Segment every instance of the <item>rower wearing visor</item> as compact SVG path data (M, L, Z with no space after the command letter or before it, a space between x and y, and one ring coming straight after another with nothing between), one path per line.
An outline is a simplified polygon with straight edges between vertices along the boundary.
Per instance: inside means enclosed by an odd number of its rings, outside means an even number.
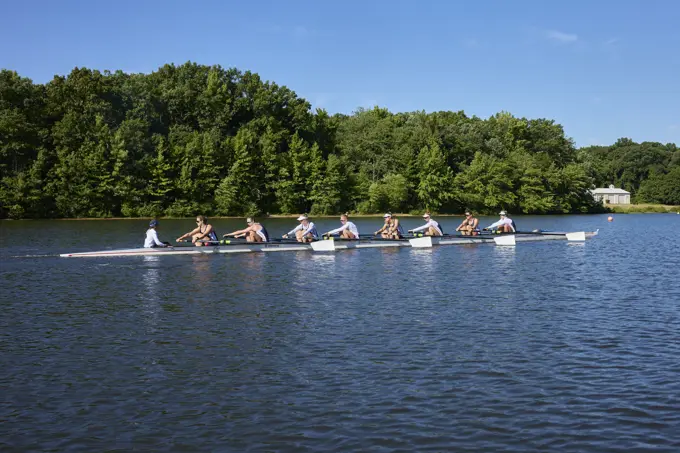
M313 222L310 222L307 216L303 214L296 219L301 223L297 227L282 236L284 238L288 238L289 236L294 234L298 242L311 242L318 239L318 233L316 228Z
M200 215L196 217L197 228L177 238L177 242L180 242L186 238L192 237L192 242L197 246L207 245L211 243L217 245L219 241L216 233L212 225L207 222L207 217Z
M499 232L503 233L507 233L516 232L516 226L513 220L508 217L506 211L502 210L499 214L500 216L500 220L483 229L485 230L489 230L493 231L495 228Z
M359 239L359 234L358 229L354 223L348 220L348 214L342 214L340 220L342 226L326 233L322 236L330 236L338 234L341 238L346 239Z
M442 236L443 232L439 223L431 218L429 213L425 213L423 216L426 222L426 224L408 231L414 233L424 231L426 236Z
M479 234L479 220L472 215L470 211L465 211L465 218L461 224L456 228L456 231L460 231L462 235L466 236L467 235L471 235L475 236Z
M237 238L244 237L246 238L247 242L269 242L269 235L267 231L263 225L257 222L255 222L253 218L249 217L246 221L248 227L244 229L235 231L234 232L223 235L223 237L233 237Z
M383 217L385 222L382 228L378 230L374 233L376 236L380 234L382 238L389 239L398 239L403 238L404 234L403 228L400 224L399 220L390 213L386 213Z

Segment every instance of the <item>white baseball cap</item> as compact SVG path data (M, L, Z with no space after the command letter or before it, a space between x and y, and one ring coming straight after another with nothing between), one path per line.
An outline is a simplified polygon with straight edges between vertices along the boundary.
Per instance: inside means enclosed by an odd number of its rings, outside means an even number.
M300 216L296 219L299 221L307 220L309 218L304 214Z
M508 215L507 214L506 211L502 210L499 214L499 215L504 216Z
M429 218L430 216L430 214L429 213L425 213L423 216L423 218Z
M389 213L385 213L387 214L384 214L383 218L390 218L392 215Z

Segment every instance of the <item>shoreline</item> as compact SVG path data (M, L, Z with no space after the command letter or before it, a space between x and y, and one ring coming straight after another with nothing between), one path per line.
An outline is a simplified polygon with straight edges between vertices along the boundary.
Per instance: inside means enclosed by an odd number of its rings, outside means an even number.
M653 204L631 204L629 205L611 205L605 206L609 211L597 213L553 214L534 214L512 213L510 215L519 216L553 216L586 215L627 214L647 214L680 213L680 206ZM0 221L48 220L63 221L84 221L127 220L149 220L153 219L164 220L184 220L194 216L180 217L155 217L147 216L145 217L94 217L72 218L50 218L0 219ZM263 216L251 216L257 219L296 219L300 214L274 214ZM366 214L351 214L350 212L349 217L354 218L367 218L382 217L384 213ZM394 213L394 217L415 218L420 218L423 214ZM205 216L211 219L243 219L249 216ZM321 219L338 217L342 214L326 215L309 215L310 218L316 218ZM433 214L433 217L464 217L463 213L457 214ZM492 217L497 214L474 214L479 217Z
M680 213L680 206L672 205L652 204L643 203L639 204L617 205L607 205L606 208L613 214L635 214Z

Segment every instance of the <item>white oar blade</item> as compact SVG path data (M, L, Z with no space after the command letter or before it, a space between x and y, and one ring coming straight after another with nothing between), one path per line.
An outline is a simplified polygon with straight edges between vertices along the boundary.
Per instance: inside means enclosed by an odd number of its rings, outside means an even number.
M515 246L516 244L515 235L508 235L506 236L502 236L494 237L494 241L496 245L503 246Z
M573 232L571 233L567 233L566 236L568 241L585 241L586 239L585 232Z
M431 236L424 236L424 237L409 239L409 242L413 248L425 248L432 247L433 245Z
M312 242L310 244L313 250L316 251L335 251L335 244L333 239L327 239L329 240L324 240Z

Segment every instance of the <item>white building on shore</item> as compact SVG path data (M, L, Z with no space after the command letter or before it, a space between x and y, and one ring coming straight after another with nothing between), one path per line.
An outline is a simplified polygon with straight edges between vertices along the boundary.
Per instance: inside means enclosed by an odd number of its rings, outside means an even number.
M607 188L600 188L592 189L591 192L596 201L600 201L604 204L630 204L630 192L624 190L616 187L613 185L611 185Z

